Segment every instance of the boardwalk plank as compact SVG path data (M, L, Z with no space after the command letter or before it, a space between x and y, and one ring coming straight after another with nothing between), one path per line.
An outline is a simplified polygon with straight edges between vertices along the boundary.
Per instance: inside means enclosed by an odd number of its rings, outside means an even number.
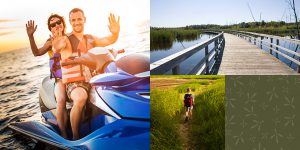
M268 53L260 49L256 46L250 43L243 39L231 34L224 33L226 43L222 60L218 74L223 75L298 75L298 73L290 68L285 64L276 58L272 56Z

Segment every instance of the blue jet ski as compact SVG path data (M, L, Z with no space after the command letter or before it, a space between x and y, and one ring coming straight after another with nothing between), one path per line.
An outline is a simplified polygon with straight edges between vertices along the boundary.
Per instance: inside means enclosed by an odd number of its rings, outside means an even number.
M42 116L42 121L35 121L11 123L8 127L15 131L43 143L49 144L56 147L64 149L150 149L150 84L149 57L142 54L129 54L115 61L103 59L103 55L97 55L92 53L88 53L73 61L74 63L83 64L102 73L95 76L89 81L92 87L89 94L89 101L86 105L84 112L83 120L80 125L80 133L81 139L74 141L66 139L60 136L60 131L57 124L55 115L56 107L56 101L54 95L54 88L55 80L48 77L43 79L39 94L39 99ZM68 138L72 137L70 122L67 128ZM68 112L72 106L67 106Z

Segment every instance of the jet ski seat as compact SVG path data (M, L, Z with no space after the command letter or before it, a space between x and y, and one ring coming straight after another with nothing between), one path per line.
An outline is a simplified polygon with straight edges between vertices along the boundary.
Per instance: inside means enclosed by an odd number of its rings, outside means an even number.
M57 104L54 93L55 81L54 79L50 79L49 75L48 77L44 78L41 85L39 93L39 97L41 112L43 112L53 109L57 108L56 107L56 102ZM51 91L53 92L50 92Z

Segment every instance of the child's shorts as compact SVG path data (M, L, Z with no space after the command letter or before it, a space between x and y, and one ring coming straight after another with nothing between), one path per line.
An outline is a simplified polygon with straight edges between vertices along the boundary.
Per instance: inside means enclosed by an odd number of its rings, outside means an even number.
M192 109L192 107L185 106L185 112L190 112Z

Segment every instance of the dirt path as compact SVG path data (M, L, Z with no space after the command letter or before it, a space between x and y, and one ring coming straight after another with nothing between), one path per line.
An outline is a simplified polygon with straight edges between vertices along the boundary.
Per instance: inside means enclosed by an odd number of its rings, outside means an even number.
M184 150L190 150L190 146L189 141L190 140L188 136L189 130L188 123L183 123L183 120L182 123L178 123L177 125L179 134L182 140L182 144L183 142L182 146Z
M184 111L180 117L178 117L179 120L177 124L178 132L182 141L182 146L183 150L194 150L199 149L199 142L201 141L194 141L192 137L191 136L192 129L191 131L192 124L192 120L190 120L187 122L184 121L185 117L185 113ZM197 92L199 93L194 93L195 98L196 96L202 92ZM200 144L200 149L205 149L202 144L201 146ZM208 85L204 85L206 86L203 86L203 89L207 88ZM198 103L198 101L199 100L195 99L195 103ZM192 109L193 113L195 112ZM212 82L209 83L212 84Z
M184 116L179 118L180 120L178 124L176 125L178 129L178 132L182 141L182 146L183 150L195 150L195 145L192 143L194 143L190 137L189 135L191 131L190 129L191 127L191 120L187 122L184 121Z
M183 114L178 117L179 120L175 127L177 127L180 138L182 141L182 148L185 150L194 150L192 145L190 143L189 132L189 124L192 122L186 122L184 121L185 117L185 115ZM181 85L188 82L192 80L193 79L185 79L167 78L151 78L151 89L172 88L177 87L175 86Z

